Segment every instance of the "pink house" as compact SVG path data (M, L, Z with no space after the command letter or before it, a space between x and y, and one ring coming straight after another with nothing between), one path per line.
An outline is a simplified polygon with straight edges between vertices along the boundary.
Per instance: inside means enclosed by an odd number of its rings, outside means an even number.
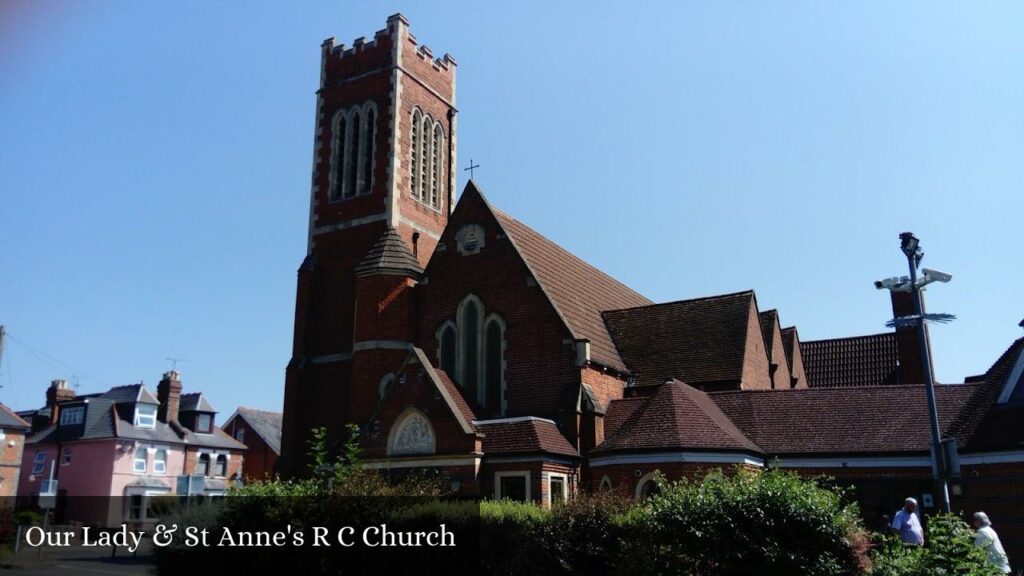
M223 495L230 486L239 481L244 446L214 425L215 410L201 393L183 394L179 374L173 371L164 374L155 396L142 384L115 387L103 393L76 395L63 380L54 380L47 391L45 408L18 413L33 425L26 440L18 491L19 501L24 504L35 504L51 478L56 481L55 521L76 521L94 525L118 525L126 521L142 523L157 519L160 498L188 494L196 499Z

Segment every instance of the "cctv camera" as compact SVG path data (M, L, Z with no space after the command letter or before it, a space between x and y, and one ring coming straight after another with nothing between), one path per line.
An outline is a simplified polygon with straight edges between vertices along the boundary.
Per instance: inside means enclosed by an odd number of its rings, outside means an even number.
M925 278L930 281L935 281L945 283L949 282L952 278L951 274L946 273L932 269L924 268L922 271Z
M889 277L875 282L874 284L877 289L888 289L894 291L907 291L909 287L907 285L910 279L906 277Z

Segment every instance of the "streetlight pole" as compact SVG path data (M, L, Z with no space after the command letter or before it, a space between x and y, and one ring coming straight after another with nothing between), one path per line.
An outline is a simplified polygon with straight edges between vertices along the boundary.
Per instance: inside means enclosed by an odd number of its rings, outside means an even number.
M949 513L951 509L946 470L943 464L943 448L935 394L930 351L926 335L926 328L920 288L917 281L918 267L924 254L919 245L919 241L911 232L905 232L900 235L902 244L901 248L908 260L910 283L918 340L923 364L922 369L929 411L932 445L931 455L933 464L933 474L939 493L943 512Z

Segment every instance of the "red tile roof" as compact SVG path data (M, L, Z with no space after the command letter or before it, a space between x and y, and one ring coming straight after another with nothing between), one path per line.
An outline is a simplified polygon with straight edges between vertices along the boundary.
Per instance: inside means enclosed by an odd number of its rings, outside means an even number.
M1024 337L1013 342L987 372L979 385L983 391L976 396L954 424L960 436L970 436L966 449L974 451L983 451L1005 449L1024 449L1024 402L1012 396L1007 403L998 404L998 399L1013 371L1014 367L1024 352ZM1018 392L1021 388L1021 382L1015 382Z
M604 317L621 355L627 366L638 375L639 384L654 385L675 378L696 386L706 383L721 382L739 382L742 378L750 311L754 301L754 292L744 292L605 312Z
M709 396L747 437L770 454L895 453L927 451L931 441L924 385L892 385L831 388L727 392L712 392ZM962 447L968 438L956 430L954 424L976 394L983 390L983 385L973 384L937 385L936 396L943 430L957 435Z
M799 342L808 383L812 387L836 387L893 384L898 383L898 350L895 332L888 332L874 335Z
M665 382L651 397L637 399L614 400L610 403L609 414L613 414L613 430L592 453L597 454L614 452L683 449L688 450L762 452L760 448L743 434L705 393L679 381Z
M575 339L590 340L591 358L594 362L625 372L626 367L619 355L601 315L601 311L648 305L651 301L603 272L592 266L514 218L494 208L490 207L503 231L507 235ZM467 193L481 193L471 182L467 187Z
M578 452L561 433L553 421L537 418L527 417L476 422L477 429L485 435L483 439L483 450L486 455L525 454L548 454L578 457Z

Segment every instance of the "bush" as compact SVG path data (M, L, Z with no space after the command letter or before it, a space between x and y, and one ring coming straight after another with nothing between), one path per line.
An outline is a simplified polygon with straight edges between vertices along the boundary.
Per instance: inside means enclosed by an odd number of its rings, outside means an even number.
M684 481L661 485L661 495L651 498L624 516L624 527L630 535L629 556L622 563L624 572L634 574L686 574L723 576L749 574L833 576L862 574L868 567L868 536L860 523L857 506L845 502L841 493L821 487L815 480L802 479L792 473L775 470L752 472L739 469L732 477L714 471L699 483Z
M945 575L970 576L1001 576L1001 572L989 563L986 553L974 545L974 533L966 523L953 514L942 514L930 518L927 522L924 547L904 546L897 536L882 536L878 545L872 554L873 566L872 576L922 576Z

